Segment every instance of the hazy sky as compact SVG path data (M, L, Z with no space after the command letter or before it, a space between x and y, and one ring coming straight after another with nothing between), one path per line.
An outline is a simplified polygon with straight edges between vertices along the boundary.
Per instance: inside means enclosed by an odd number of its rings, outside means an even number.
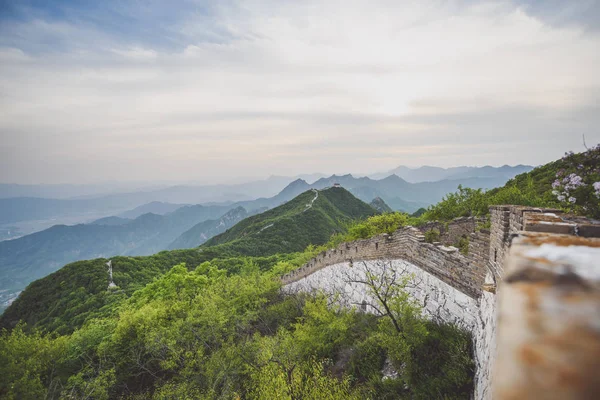
M567 150L583 151L581 138L584 133L589 144L600 143L600 1L352 1L246 1L0 0L0 182L37 183L91 182L113 180L207 180L244 176L291 175L310 172L337 173L385 171L399 165L466 165L539 164L558 158Z

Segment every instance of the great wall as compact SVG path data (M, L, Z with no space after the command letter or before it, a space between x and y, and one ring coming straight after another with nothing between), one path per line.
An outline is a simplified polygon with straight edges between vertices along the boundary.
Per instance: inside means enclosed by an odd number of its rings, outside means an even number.
M323 252L298 269L282 277L285 292L321 290L338 295L336 301L368 310L370 292L364 284L356 283L366 270L376 271L384 265L410 277L415 284L407 285L407 291L419 302L429 317L458 324L472 332L476 367L474 399L589 399L600 393L598 374L600 357L600 223L563 213L559 210L514 206L492 206L490 210L491 228L482 230L483 221L473 218L462 218L446 224L434 223L418 228L404 227L389 235L385 234L341 245ZM439 242L426 243L424 233L432 229L440 230ZM468 238L468 250L464 255L454 246L462 238Z

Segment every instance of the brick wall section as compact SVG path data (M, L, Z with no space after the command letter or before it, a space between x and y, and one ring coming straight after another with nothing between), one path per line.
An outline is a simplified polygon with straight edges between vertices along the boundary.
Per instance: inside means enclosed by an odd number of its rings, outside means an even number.
M423 233L436 228L440 233L440 237L439 241L443 244L449 246L453 246L457 244L462 237L469 238L472 233L477 231L479 227L487 222L487 218L468 217L458 218L447 224L440 222L429 222L417 228Z
M495 279L501 279L503 268L503 262L506 255L506 244L509 238L510 224L510 206L490 206L491 234L490 239L489 266L493 273Z
M489 235L486 231L475 233L471 236L473 243L469 248L469 254L465 256L459 253L455 247L426 243L421 230L411 227L406 227L398 230L390 235L384 234L368 239L342 244L336 248L321 253L300 268L286 275L282 279L283 285L300 280L318 270L331 265L345 262L380 259L404 259L416 265L472 298L477 298L480 294L486 273L485 260L485 252L488 247ZM458 221L462 228L464 221ZM474 228L475 222L469 222Z
M446 283L472 297L479 297L488 269L492 272L495 284L501 281L504 274L503 266L510 248L511 239L521 231L560 233L591 237L600 235L600 226L585 219L563 214L561 210L509 205L490 206L491 230L477 229L486 219L470 218L459 218L447 224L436 222L429 223L419 228L408 227L400 229L390 235L379 235L369 239L346 243L322 253L297 270L293 271L282 278L284 284L296 281L326 266L344 262L353 261L381 259L405 259L431 273ZM440 229L442 245L425 243L423 233L431 229ZM456 248L447 244L456 242L463 236L469 237L469 250L467 255L460 254Z
M489 260L490 244L490 236L491 238L490 230L482 229L481 230L469 233L469 244L468 253L466 257L485 274Z
M504 264L511 245L512 238L516 236L523 231L573 235L583 237L600 237L600 224L585 218L564 214L562 210L521 206L504 205L490 206L491 233L490 238L489 260L488 264L498 283L504 275Z

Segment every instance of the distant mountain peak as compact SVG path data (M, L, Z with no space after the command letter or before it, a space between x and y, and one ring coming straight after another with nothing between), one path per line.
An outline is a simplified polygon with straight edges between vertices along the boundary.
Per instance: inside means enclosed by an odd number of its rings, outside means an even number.
M370 203L370 205L378 211L382 213L386 213L394 211L385 203L385 201L380 197L375 197Z
M237 214L241 212L246 212L246 210L245 208L241 206L238 206L228 211L224 216L232 214Z
M300 178L298 178L287 185L278 195L283 197L292 198L301 193L309 189L310 185L304 180Z
M462 166L446 168L432 166L410 167L402 165L385 173L380 173L370 176L374 179L381 179L393 174L398 176L404 180L411 183L432 182L436 182L444 180L471 179L472 178L499 178L510 179L519 174L530 171L533 167L525 165L519 165L513 166L505 165L498 167L487 165L479 167L467 166Z
M407 181L401 177L396 174L392 174L382 179L381 180L381 181L388 182L399 182L406 183Z
M303 185L308 185L308 183L303 179L299 178L293 181L288 184L288 187L292 186Z

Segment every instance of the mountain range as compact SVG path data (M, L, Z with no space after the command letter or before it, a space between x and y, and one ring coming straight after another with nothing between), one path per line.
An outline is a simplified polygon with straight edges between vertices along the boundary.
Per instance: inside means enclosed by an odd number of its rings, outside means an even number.
M32 185L0 184L0 240L15 238L43 230L58 224L72 225L89 222L110 216L116 216L133 219L147 212L163 215L185 204L226 205L234 204L242 206L259 198L268 199L278 195L295 178L280 176L272 176L266 179L234 184L201 185L189 184L174 185L134 183L128 186L122 183L98 185ZM517 173L531 169L526 166L507 167L459 167L446 169L426 166L414 169L401 166L389 172L370 176L371 180L379 180L394 174L402 178L409 183L417 183L423 181L449 180L481 178L492 179L494 184L513 177ZM383 197L393 209L412 211L436 201L426 197L418 200L410 199L404 194ZM322 174L306 174L297 177L304 182L313 182L314 187L322 187L318 182L323 178L328 179ZM360 195L362 200L369 201L376 195L367 191ZM272 207L268 200L262 205ZM479 185L479 187L490 187L494 185Z
M116 217L110 217L91 224L80 224L72 226L57 225L43 231L12 240L0 241L0 291L6 291L0 299L22 289L30 282L51 273L67 263L78 260L119 255L148 255L164 250L185 231L206 220L219 218L229 210L229 206L205 206L197 205L182 207L164 216L148 213L133 220L126 220Z
M505 165L500 167L485 166L481 167L472 167L464 166L445 168L430 166L423 166L416 168L412 168L405 166L400 166L390 171L369 175L373 179L381 179L391 175L396 175L401 178L410 183L429 182L441 181L447 179L451 180L477 178L501 178L506 180L510 179L519 174L527 172L533 169L533 166L521 165L511 166Z
M218 219L207 220L199 223L183 233L171 243L167 247L168 250L193 248L202 244L214 236L220 234L234 225L238 222L251 215L266 211L266 208L262 208L249 213L245 208L239 206L230 210Z
M164 250L199 246L208 240L212 244L219 244L219 235L243 219L265 210L275 208L312 189L322 190L338 184L367 204L377 198L375 207L382 212L389 209L412 212L441 200L443 196L456 190L459 185L475 188L491 188L503 185L506 180L505 175L486 178L470 178L432 182L410 183L394 174L379 180L366 177L357 178L348 174L320 178L311 184L302 179L294 180L274 196L242 201L193 206L157 201L138 206L128 211L97 219L88 224L56 225L42 231L15 239L0 242L0 292L0 303L7 296L11 297L33 280L44 276L67 263L83 259L121 255L148 255ZM39 214L45 207L40 204L52 205L55 211L67 210L71 207L83 212L87 206L110 208L112 203L101 205L105 198L68 200L52 199L0 199L0 219L11 221L21 218L43 217ZM300 245L306 241L299 240ZM208 239L215 236L214 241ZM260 249L260 243L255 243Z
M293 182L288 186L300 191L310 189L321 189L338 184L349 190L354 195L365 202L369 202L378 197L384 200L386 204L394 210L412 213L421 208L426 207L439 201L447 194L456 191L460 184L464 187L488 189L501 186L509 179L502 176L483 178L469 178L452 180L448 179L436 182L430 182L410 183L396 175L391 175L379 180L375 180L368 177L357 178L351 175L346 175L333 175L327 178L322 178L311 184L299 179Z
M176 210L164 215L146 213L133 219L116 216L100 218L88 224L66 225L56 225L42 231L10 240L0 241L0 305L10 299L30 282L51 273L67 263L79 260L120 255L140 256L152 254L163 250L198 246L213 236L219 234L244 218L285 203L306 190L303 186L293 183L273 197L230 204L179 206L168 203L151 203L122 214L134 216L146 210L165 211L172 207Z
M129 295L178 263L186 262L191 269L205 261L242 255L258 254L262 256L278 253L286 253L303 250L310 244L318 245L327 242L334 232L343 232L350 221L365 218L378 212L342 188L331 188L319 192L308 190L280 206L244 219L226 231L214 237L198 249L164 251L151 256L141 257L112 257L115 281L122 293ZM116 298L107 294L106 257L74 262L30 284L0 318L0 327L12 327L17 320L24 320L31 326L67 333L59 328L68 321L69 329L80 326ZM244 210L238 206L218 220L225 225L245 215Z

